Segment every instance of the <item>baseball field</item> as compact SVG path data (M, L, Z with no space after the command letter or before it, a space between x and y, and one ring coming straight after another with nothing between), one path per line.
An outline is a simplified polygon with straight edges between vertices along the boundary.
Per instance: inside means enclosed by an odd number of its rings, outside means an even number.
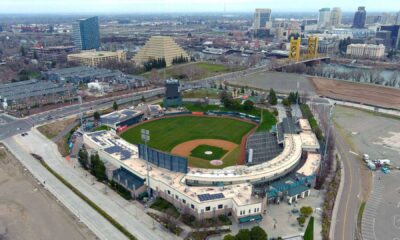
M249 132L258 126L253 123L237 119L220 117L190 116L178 116L158 119L137 125L123 132L120 136L127 141L134 144L143 143L140 137L140 132L142 128L150 131L150 140L147 144L152 148L182 156L188 157L190 167L213 168L220 168L237 164L240 158L242 140ZM210 164L211 156L222 157L223 164L218 166ZM208 155L204 152L212 152ZM210 146L209 149L205 146Z

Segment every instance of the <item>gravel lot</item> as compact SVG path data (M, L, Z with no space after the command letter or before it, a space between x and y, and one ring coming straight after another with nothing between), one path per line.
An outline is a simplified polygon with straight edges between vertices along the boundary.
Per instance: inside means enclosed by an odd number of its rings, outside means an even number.
M61 240L96 239L95 235L83 224L78 222L71 213L55 200L53 196L41 187L28 171L25 171L22 165L11 155L10 155L0 143L0 239L9 240L29 239L32 240L50 240L57 239Z
M295 74L278 72L261 72L252 74L232 80L228 80L228 82L236 85L247 86L262 89L268 90L271 88L278 92L284 93L288 93L292 91L297 91L297 83L299 83L299 92L303 93L305 92L311 95L315 95L314 88L307 77L299 74Z

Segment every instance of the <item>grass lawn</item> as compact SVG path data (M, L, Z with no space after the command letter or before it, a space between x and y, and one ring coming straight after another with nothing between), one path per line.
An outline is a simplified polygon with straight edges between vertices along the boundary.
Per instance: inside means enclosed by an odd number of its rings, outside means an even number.
M92 132L104 130L108 130L107 131L111 129L109 126L103 125L99 125L101 126L98 126L90 131Z
M200 145L198 146L192 150L190 156L207 160L212 160L221 159L228 151L222 148L208 145ZM207 151L211 151L213 153L208 155L205 152Z
M188 91L186 91L182 92L182 97L185 98L203 98L207 97L211 99L219 99L220 97L220 91L216 89L205 89L201 88L203 89L195 89Z
M167 212L173 216L174 217L178 218L180 215L178 211L175 207L175 206L170 203L164 199L160 197L158 197L150 207L151 208L157 210L161 212Z
M212 165L211 165L209 160L202 159L200 158L190 157L188 158L188 162L189 166L199 168L217 169L221 169L229 166L233 166L237 164L240 157L240 145L226 155L223 159L223 164L218 166Z
M164 151L170 151L177 145L184 142L196 139L219 139L234 142L232 143L240 144L243 136L256 126L250 123L228 118L203 117L197 116L180 116L182 117L165 118L144 123L128 130L121 134L121 137L131 143L142 143L140 136L141 129L145 129L150 131L150 141L148 142L149 146Z
M191 63L175 65L162 69L157 70L159 76L164 76L164 69L165 71L165 77L170 79L170 77L182 80L189 80L185 74L185 70L188 66L193 65L197 67L200 71L194 75L192 80L197 80L213 76L224 73L232 72L242 70L237 67L230 67L222 64L218 64L205 62L193 62ZM151 71L141 74L146 78L150 79L152 75Z

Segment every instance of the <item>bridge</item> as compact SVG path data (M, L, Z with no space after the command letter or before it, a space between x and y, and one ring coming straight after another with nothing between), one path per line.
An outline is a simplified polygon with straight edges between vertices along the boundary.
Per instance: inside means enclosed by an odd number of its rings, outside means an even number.
M306 64L307 66L311 66L316 64L320 64L321 62L325 62L329 63L331 58L328 56L316 56L318 57L310 58L305 58L298 60L300 61L296 61L289 59L278 59L276 63L271 66L271 68L277 71L282 71L283 68L288 67L293 65L302 64Z

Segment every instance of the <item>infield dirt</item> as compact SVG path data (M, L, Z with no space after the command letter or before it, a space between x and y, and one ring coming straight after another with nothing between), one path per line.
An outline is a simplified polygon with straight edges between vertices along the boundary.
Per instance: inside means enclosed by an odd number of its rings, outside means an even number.
M228 141L215 139L195 139L197 140L193 140L182 143L174 147L171 151L172 154L181 155L179 156L189 157L193 149L200 145L208 145L222 148L228 151L228 153L233 150L239 145Z

